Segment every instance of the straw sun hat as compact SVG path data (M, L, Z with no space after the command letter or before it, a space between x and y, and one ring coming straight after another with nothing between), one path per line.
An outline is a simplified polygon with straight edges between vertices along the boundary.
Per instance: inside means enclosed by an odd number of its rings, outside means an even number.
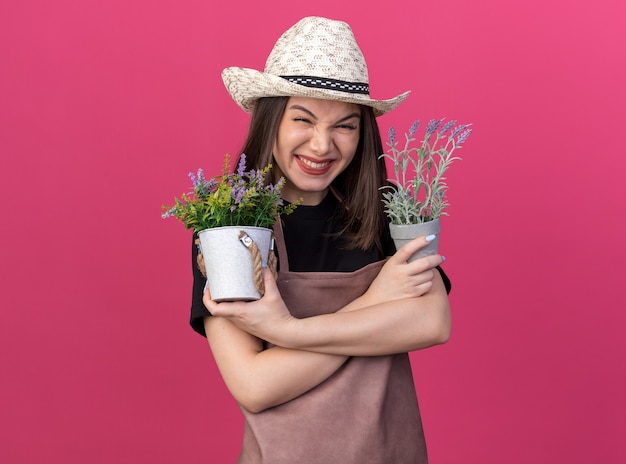
M375 100L370 98L367 65L349 25L344 22L318 17L305 17L285 32L277 41L268 58L263 72L247 68L231 67L224 69L222 76L225 85L232 98L245 112L251 112L258 98L276 96L297 96L339 101L371 106L377 116L387 113L404 101L410 95L408 91L389 100Z

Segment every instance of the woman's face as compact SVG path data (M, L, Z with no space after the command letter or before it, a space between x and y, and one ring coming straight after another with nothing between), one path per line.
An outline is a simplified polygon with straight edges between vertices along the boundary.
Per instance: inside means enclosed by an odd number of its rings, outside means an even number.
M353 159L358 145L361 119L360 107L355 104L301 97L290 97L280 123L273 151L275 166L278 176L284 176L287 181L282 190L282 197L291 203L300 198L304 199L302 205L315 205L320 203L325 196L331 183L349 164Z

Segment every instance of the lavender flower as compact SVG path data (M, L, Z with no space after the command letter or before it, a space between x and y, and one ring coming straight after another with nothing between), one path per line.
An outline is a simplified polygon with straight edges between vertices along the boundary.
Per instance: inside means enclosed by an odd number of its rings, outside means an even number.
M453 138L462 131L466 129L469 126L467 125L459 125L454 129L450 135L451 138Z
M188 175L192 182L194 189L198 186L200 182L199 183L198 177L191 172L190 171ZM203 169L199 169L198 172L199 176L201 174L202 170Z
M246 156L245 154L241 154L237 170L237 176L242 177L245 175L246 161Z
M448 205L445 198L448 187L446 183L445 173L454 160L460 159L452 154L467 140L471 132L468 125L460 125L455 128L456 120L449 121L444 124L444 119L437 120L431 119L426 126L424 136L416 147L410 146L418 129L418 121L414 123L406 134L406 145L398 149L395 143L395 129L389 129L390 151L380 156L389 160L393 166L394 178L388 179L390 185L381 187L384 210L392 224L413 224L426 222L447 214L443 211ZM443 137L450 132L449 136Z
M257 169L254 173L255 181L260 185L264 184L263 183L263 174L261 170L259 169Z
M460 145L465 142L471 133L472 131L472 129L466 129L465 131L460 134L457 140L457 144Z
M171 208L163 213L162 212L161 218L164 219L174 216L175 213L177 208L175 207L173 207Z
M427 139L434 133L441 124L443 121L443 119L436 121L433 119L431 119L428 124L427 127L425 137Z
M233 187L231 191L231 197L234 199L235 205L232 206L235 207L241 203L247 191L244 185L238 185Z
M395 145L396 138L395 129L394 127L390 127L388 132L388 136L390 143L392 146Z
M440 129L439 133L442 137L447 132L456 124L456 120L453 120L449 121Z
M412 138L415 134L416 133L419 126L420 122L419 120L416 120L410 128L409 131L409 137Z

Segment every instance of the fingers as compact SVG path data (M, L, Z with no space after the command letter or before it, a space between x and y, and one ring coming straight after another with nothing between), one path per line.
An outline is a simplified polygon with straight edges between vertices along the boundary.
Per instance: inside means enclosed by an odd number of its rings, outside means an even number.
M263 274L265 292L264 297L271 296L275 295L279 293L276 281L272 272L268 267L262 268L262 276Z
M426 270L421 272L413 276L415 286L416 285L420 285L426 283L432 282L435 276L435 271L432 269L428 269Z
M274 278L273 274L270 268L269 267L266 267L262 268L262 273L265 285L271 285L276 286L276 282Z
M419 297L426 294L427 293L432 289L433 285L433 284L432 280L430 280L414 287L413 288L413 294L409 296L415 297Z
M445 258L438 254L433 255L429 255L415 260L408 264L409 266L413 266L413 272L418 273L423 272L430 269L431 270L439 266L443 263Z
M412 240L399 248L394 256L403 262L408 260L414 253L423 248L433 241L436 236L434 235L427 236L423 236Z
M427 236L422 236L410 241L400 248L397 251L390 259L398 263L406 263L412 255L432 242L437 237L434 235ZM438 254L429 255L413 261L413 263L420 263L415 267L418 273L420 268L423 270L433 268L441 264L445 258Z
M223 316L227 317L232 316L236 313L236 306L232 303L226 302L222 302L218 303L211 298L210 290L208 285L206 285L202 300L204 305L212 316Z
M204 303L211 315L217 317L219 316L229 318L238 317L242 312L242 303L238 302L216 302L207 297L206 293L203 299Z
M213 303L212 298L211 300L210 290L208 284L206 284L204 290L202 301L205 306L210 312L210 304Z
M230 317L240 315L243 307L240 302L228 303L230 302L222 302L218 303L212 300L208 285L207 284L203 296L203 302L208 311L214 316L221 316ZM271 270L267 267L262 269L262 274L264 281L265 295L264 293L263 298L280 298L280 294L274 277Z

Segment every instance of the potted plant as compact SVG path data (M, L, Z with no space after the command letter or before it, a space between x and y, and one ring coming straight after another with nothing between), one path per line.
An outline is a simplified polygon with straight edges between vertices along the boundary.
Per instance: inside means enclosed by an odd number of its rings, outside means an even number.
M444 119L430 121L426 127L424 137L420 143L412 147L420 122L416 121L405 135L406 140L403 147L399 149L394 127L389 128L389 151L380 156L390 161L393 167L394 177L387 180L391 184L383 187L382 200L390 223L390 233L398 249L407 242L419 236L435 235L435 239L411 257L410 262L420 257L437 253L439 236L441 228L440 217L448 214L444 211L447 206L446 195L448 187L444 175L452 163L460 158L454 155L455 151L462 146L472 132L469 124L459 125L453 120L444 123Z
M202 169L198 169L197 174L189 173L193 190L176 199L173 207L163 206L162 218L174 217L198 234L199 256L199 267L206 277L212 300L218 301L254 300L260 298L264 292L261 268L271 263L274 256L272 248L272 226L281 214L289 214L296 208L298 203L284 204L280 192L286 180L281 177L276 184L266 183L266 178L271 168L271 164L263 169L246 171L246 155L241 154L236 172L229 174L229 155L225 156L223 175L206 180Z

